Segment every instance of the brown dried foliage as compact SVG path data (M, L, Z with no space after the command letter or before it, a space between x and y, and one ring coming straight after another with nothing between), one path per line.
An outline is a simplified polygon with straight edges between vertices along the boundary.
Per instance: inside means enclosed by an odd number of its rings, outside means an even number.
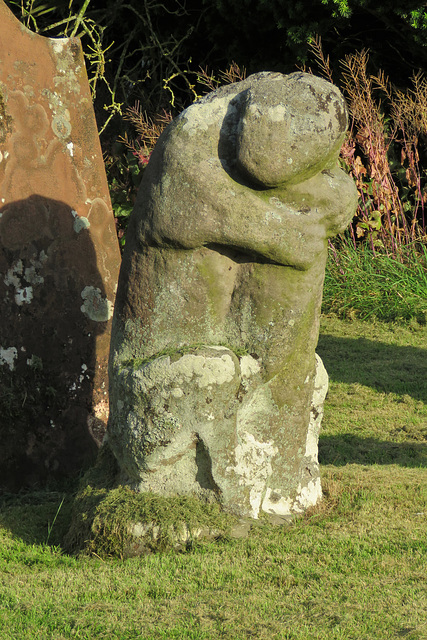
M139 101L134 106L127 108L123 117L126 121L130 122L136 133L136 138L132 139L126 133L119 138L138 160L139 165L143 166L147 164L156 143L162 132L165 128L172 120L172 112L164 110L162 113L150 117L146 112L142 111ZM196 82L204 88L203 93L207 93L215 90L220 86L224 84L231 84L245 79L246 75L246 69L240 67L233 61L226 71L220 72L217 77L206 69L200 68L197 74L197 78ZM194 85L190 85L192 97L202 97L194 92Z
M128 108L123 117L132 124L137 135L136 139L129 139L127 132L119 138L138 160L139 165L144 165L148 163L150 156L155 145L162 132L168 124L172 121L172 114L164 109L162 113L151 118L142 110L139 101L132 107Z
M422 186L422 173L419 161L419 137L427 132L427 80L419 73L412 77L413 89L404 92L395 88L380 70L375 76L368 73L369 56L366 49L347 56L341 64L342 68L340 87L346 97L350 114L350 128L341 150L341 160L350 174L354 177L359 195L359 204L356 216L350 228L354 240L368 240L374 250L380 247L396 257L403 246L426 240L424 207L427 197ZM311 41L311 48L321 74L332 83L333 76L328 57L324 55L320 38ZM392 169L389 158L396 149L400 149L400 166L404 168L405 184L399 178L399 187L396 178L396 168Z

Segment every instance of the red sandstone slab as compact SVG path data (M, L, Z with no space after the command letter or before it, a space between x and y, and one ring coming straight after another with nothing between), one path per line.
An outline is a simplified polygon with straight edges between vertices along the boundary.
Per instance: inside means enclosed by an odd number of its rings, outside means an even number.
M20 23L0 0L0 443L0 486L15 487L73 473L91 459L105 429L108 410L107 369L111 318L120 262L120 255L103 161L81 46L79 39L50 39L32 33Z

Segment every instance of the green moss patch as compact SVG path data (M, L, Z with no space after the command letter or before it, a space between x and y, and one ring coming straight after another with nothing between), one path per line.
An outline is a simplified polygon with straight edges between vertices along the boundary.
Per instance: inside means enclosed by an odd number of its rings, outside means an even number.
M117 472L115 460L107 445L101 449L96 466L86 474L75 500L70 530L65 539L65 547L69 552L93 555L101 557L123 557L158 551L190 548L198 538L223 538L228 536L236 518L223 512L218 503L205 503L192 496L161 496L150 493L140 493L127 486L118 485L114 482Z
M135 358L126 360L121 363L121 369L130 368L135 370L140 369L161 357L168 356L171 358L172 362L177 360L187 354L197 354L197 351L204 348L209 349L213 345L208 345L200 343L194 343L196 344L182 345L178 347L171 347L160 351L146 358ZM220 342L217 346L223 347L233 352L238 358L248 354L247 349L231 346L228 344Z

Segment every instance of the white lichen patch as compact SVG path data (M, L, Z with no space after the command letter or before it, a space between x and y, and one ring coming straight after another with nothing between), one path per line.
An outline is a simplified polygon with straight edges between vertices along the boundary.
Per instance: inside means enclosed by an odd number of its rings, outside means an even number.
M107 298L102 297L101 291L99 288L91 286L86 286L81 293L81 296L84 302L80 309L84 314L92 320L98 322L103 322L107 321L112 317L114 306Z
M98 419L102 419L106 421L108 419L109 411L109 404L107 400L102 400L96 404L93 409L94 414Z
M275 210L270 210L265 213L265 222L268 223L273 220L276 220L281 223L283 219L281 214L278 212L283 211L287 215L300 216L303 212L296 203L292 202L282 202L279 198L275 197L271 197L269 200L269 204L275 207Z
M313 461L318 462L318 438L319 434L316 428L317 424L314 424L311 419L309 426L307 434L306 444L305 451L305 457L309 458Z
M315 505L321 499L322 495L321 482L320 478L316 478L315 480L311 480L306 486L302 487L301 484L298 486L297 497L292 507L292 511L298 513L302 513L310 507Z
M293 500L289 497L282 496L280 489L276 489L267 488L264 499L262 503L262 510L267 513L281 516L285 516L303 512L308 508L315 505L322 497L321 483L320 478L316 478L303 487L301 483L298 485L296 498Z
M303 212L299 210L297 205L293 201L292 203L288 202L287 203L283 202L277 197L271 197L268 202L277 209L285 211L289 215L294 215L299 216ZM266 213L266 217L267 215L271 218L275 218L280 221L283 219L279 216L277 212L275 213L270 211Z
M286 498L282 496L280 490L276 490L269 488L267 488L262 504L262 510L266 513L284 516L292 514L292 502L290 498Z
M264 109L262 109L258 104L251 102L253 103L250 103L248 108L248 112L252 117L256 119L262 117L264 114ZM247 123L247 119L243 117L242 122L242 123L244 127Z
M78 75L81 68L81 64L76 64L76 59L74 55L69 38L55 39L50 38L48 41L52 49L57 75L52 76L55 86L61 86L64 90L72 91L76 94L80 92L78 80Z
M21 278L23 274L24 268L22 260L18 260L17 262L13 264L7 272L3 282L8 286L14 286L16 289L20 287L21 282Z
M37 259L31 259L29 267L25 267L23 261L20 259L10 267L5 276L4 283L8 286L12 286L15 290L14 300L17 305L30 304L34 296L33 286L44 283L44 279L40 272L47 259L47 256L44 251L41 251Z
M87 229L90 227L90 223L87 217L79 216L77 212L73 209L71 212L74 219L73 229L77 234L81 232L83 229Z
M256 433L261 425L266 424L271 416L277 415L278 408L272 397L270 388L266 385L260 385L251 393L239 407L236 415L238 433L248 431ZM246 379L242 379L243 384Z
M199 355L185 354L177 363L173 363L172 366L178 365L179 371L188 381L195 377L195 382L199 388L204 388L210 385L221 385L233 380L235 373L235 365L230 355L224 354L219 357L211 357Z
M245 355L240 358L240 364L241 374L243 378L248 378L260 372L261 367L259 363L256 359L249 355Z
M142 373L142 381L146 390L160 384L165 392L176 398L180 398L184 394L180 386L192 383L200 388L204 388L229 383L234 379L236 371L232 357L227 353L216 356L190 354L185 354L173 363L169 356L160 357L145 367Z
M68 38L49 38L49 40L54 51L57 55L60 55L63 51L64 47L68 41Z
M265 220L268 224L271 220L275 220L279 222L282 222L282 218L279 213L278 213L275 211L267 211L265 214Z
M230 103L230 98L226 96L222 98L217 97L212 101L202 101L193 106L189 107L179 116L184 122L182 130L192 136L197 134L201 131L206 131L211 127L224 120L225 115L229 116L236 110L236 106Z
M15 363L18 353L16 347L10 347L5 349L0 346L0 366L7 365L12 372L14 369Z
M88 373L87 372L88 368L86 364L82 364L81 369L81 373L79 376L79 383L82 384L86 377L86 379L90 379L90 377Z
M267 112L269 117L272 122L282 122L286 119L287 113L287 108L282 104L277 104L277 105L269 107Z
M269 199L269 203L277 208L281 209L285 209L285 210L289 209L289 204L282 201L279 198L275 197L270 197Z
M315 354L316 362L315 377L313 394L311 404L310 420L307 433L305 452L305 457L310 458L313 462L318 462L318 440L321 426L321 422L323 415L323 406L328 388L328 375L319 354Z
M29 304L32 302L33 298L33 287L29 286L18 290L15 295L15 301L18 306L20 306L24 304Z
M249 500L251 508L250 516L254 518L258 518L263 495L265 491L265 486L268 478L272 472L272 458L277 454L278 450L272 441L266 442L258 442L250 432L244 432L239 435L239 443L235 450L235 465L227 467L227 471L233 471L239 478L239 486L246 485L249 489Z
M52 91L48 89L43 89L42 94L47 98L49 106L52 112L52 116L51 127L56 137L65 141L71 134L72 129L70 112L64 103L62 91ZM71 141L64 146L71 157L74 155L74 145ZM65 79L60 79L63 84Z
M53 116L51 126L54 133L57 137L61 139L65 139L69 137L72 129L70 121L64 117L64 113Z

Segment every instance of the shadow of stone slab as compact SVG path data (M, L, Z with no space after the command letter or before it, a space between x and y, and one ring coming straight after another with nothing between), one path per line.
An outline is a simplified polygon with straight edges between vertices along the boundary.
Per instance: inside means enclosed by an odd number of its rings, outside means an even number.
M393 345L360 337L355 338L339 337L320 333L317 350L324 363L331 381L350 383L359 383L385 393L406 394L427 404L427 353L425 349L412 346Z
M364 465L389 465L396 464L403 467L416 468L427 468L427 442L412 442L398 443L387 441L383 441L373 438L361 438L348 433L337 436L319 436L319 463L325 465L343 466L352 463Z

